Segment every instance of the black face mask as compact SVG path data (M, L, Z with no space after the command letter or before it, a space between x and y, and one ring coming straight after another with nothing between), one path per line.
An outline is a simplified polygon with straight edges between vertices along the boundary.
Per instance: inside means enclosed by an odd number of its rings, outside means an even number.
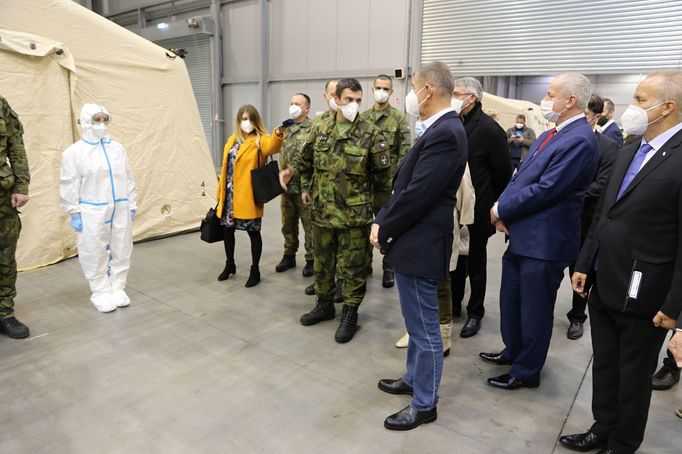
M608 121L608 119L604 117L601 117L597 122L598 125L601 126L605 125Z

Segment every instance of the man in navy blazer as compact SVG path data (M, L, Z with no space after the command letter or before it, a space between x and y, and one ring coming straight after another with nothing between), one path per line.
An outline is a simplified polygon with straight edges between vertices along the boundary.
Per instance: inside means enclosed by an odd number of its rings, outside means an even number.
M590 98L591 88L589 80L581 74L567 73L556 77L549 86L541 105L545 118L556 123L557 127L542 134L532 146L521 166L491 210L491 220L499 230L509 235L509 246L503 257L500 297L501 333L506 348L501 353L480 353L481 359L499 365L511 364L511 370L506 374L488 379L488 385L505 389L516 389L522 387L538 387L540 380L540 373L546 359L552 333L553 313L557 291L563 276L563 270L577 257L580 241L580 221L584 195L595 173L598 159L596 138L583 113Z
M642 140L621 149L613 165L610 178L599 201L595 219L577 260L572 280L574 291L585 294L587 275L594 275L594 285L590 291L588 304L594 357L592 409L595 422L587 432L563 436L559 441L567 448L579 451L602 448L615 453L634 453L643 441L652 392L651 380L667 330L675 329L676 321L682 312L682 171L682 71L663 71L650 75L637 86L633 102L620 119L627 134L642 136Z
M606 119L606 123L601 126L601 133L617 143L619 147L622 147L624 143L623 135L620 129L613 119L615 107L613 101L607 98L604 98L604 111L602 117Z
M436 409L443 362L443 354L437 295L437 280L447 278L453 240L453 215L457 191L465 169L467 157L467 140L461 119L450 106L454 80L447 65L438 61L422 66L412 77L412 90L406 98L407 112L420 117L416 127L419 138L406 155L395 173L391 198L378 214L371 229L370 243L385 252L394 268L401 306L409 338L405 375L398 379L381 379L378 385L381 390L394 394L412 394L411 404L400 411L386 418L384 426L392 430L409 430L423 423L435 421L437 416Z

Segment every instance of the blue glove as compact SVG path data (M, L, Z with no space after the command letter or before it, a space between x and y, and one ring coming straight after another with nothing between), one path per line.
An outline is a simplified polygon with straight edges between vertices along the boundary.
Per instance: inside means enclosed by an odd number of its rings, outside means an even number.
M282 124L283 127L287 127L295 123L293 119L287 119L283 121Z
M71 214L71 221L70 225L76 232L81 233L83 229L83 227L82 218L80 213L75 213Z
M131 221L135 221L134 220L136 216L136 210L130 210L130 213Z

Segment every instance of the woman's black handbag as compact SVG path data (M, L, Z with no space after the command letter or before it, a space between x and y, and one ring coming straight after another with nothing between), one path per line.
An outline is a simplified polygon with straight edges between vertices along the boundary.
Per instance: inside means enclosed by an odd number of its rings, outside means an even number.
M264 165L251 171L253 194L256 203L263 204L268 202L284 192L279 181L279 167L276 160L272 159ZM258 145L258 163L262 162L261 148Z
M205 217L201 222L200 230L201 234L200 239L208 243L214 243L223 240L224 236L224 230L219 218L217 217L215 208L210 208Z

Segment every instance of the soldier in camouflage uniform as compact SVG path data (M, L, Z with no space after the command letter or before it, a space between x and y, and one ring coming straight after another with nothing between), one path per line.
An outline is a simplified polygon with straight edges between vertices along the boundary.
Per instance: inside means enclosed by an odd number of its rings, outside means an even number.
M17 274L15 254L21 226L18 209L28 203L28 187L30 179L28 162L22 138L23 128L17 115L2 96L0 96L0 331L5 333L12 338L23 338L29 336L29 328L14 317L14 299L16 295L16 290L15 286Z
M360 118L357 113L362 97L362 87L356 79L341 79L337 85L335 97L338 108L337 115L314 123L301 154L281 175L283 182L288 182L292 175L299 174L304 187L311 187L312 201L312 217L314 241L314 274L317 299L315 308L300 318L303 325L312 325L335 317L333 297L335 288L334 278L337 270L343 280L342 289L344 304L340 323L335 335L336 342L342 343L350 341L357 330L357 311L366 291L367 247L370 224L373 218L371 205L372 193L391 190L385 174L390 171L391 164L386 141L381 132L369 122Z
M386 139L391 162L391 171L385 174L388 180L387 184L390 189L395 170L411 146L411 138L405 114L393 107L389 103L390 96L393 92L392 80L389 76L381 74L374 80L373 91L375 103L372 108L362 113L361 117L377 126L383 133ZM383 268L382 284L386 289L395 285L393 269L384 255L382 262ZM375 216L390 197L390 191L382 192L375 191L372 195L372 208ZM370 245L368 249L369 261L369 270L371 274L372 253L373 249Z
M317 115L313 120L313 125L317 122L324 121L336 115L336 106L334 98L338 80L334 79L329 79L325 85L325 90L323 93L323 97L328 108L325 112L320 115ZM305 295L315 295L315 284L313 283L305 288ZM338 302L342 301L341 286L337 279L337 290L335 298ZM310 194L308 192L304 192L300 195L306 204L310 204L311 200ZM311 244L314 249L314 234L311 227Z
M286 192L281 197L281 209L282 233L284 237L284 255L281 261L276 265L276 271L280 273L296 266L295 256L299 245L299 233L298 224L300 219L303 226L306 264L302 273L305 278L313 275L313 259L310 226L310 210L308 205L304 203L301 197L302 190L299 176L295 176L289 184ZM289 112L294 122L286 128L286 137L280 152L280 168L284 169L300 151L313 123L308 117L310 106L310 99L306 94L298 93L291 98Z

